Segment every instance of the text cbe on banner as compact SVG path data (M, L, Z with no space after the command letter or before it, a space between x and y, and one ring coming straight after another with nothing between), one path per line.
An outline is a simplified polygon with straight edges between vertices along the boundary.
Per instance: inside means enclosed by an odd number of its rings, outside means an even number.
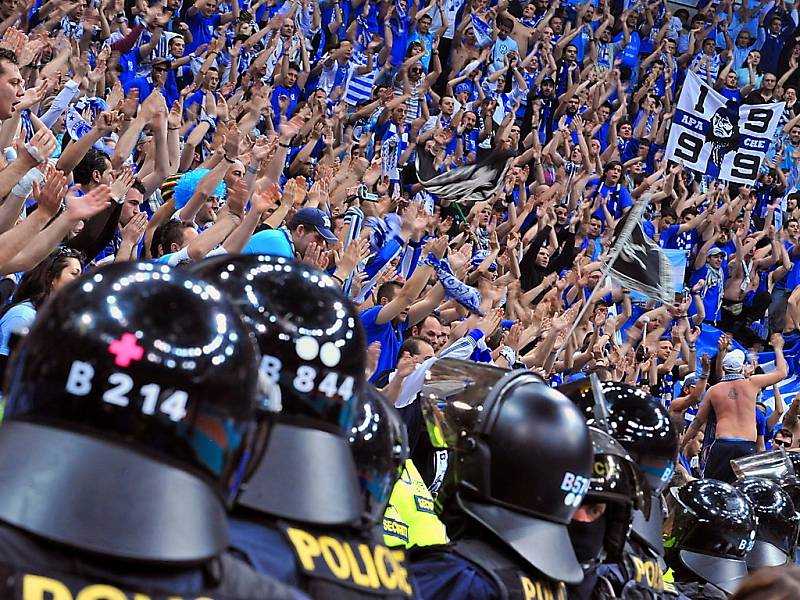
M712 89L693 72L689 71L674 115L666 152L667 157L691 169L718 179L753 186L758 176L760 166L768 150L784 108L784 102L777 103L739 106Z

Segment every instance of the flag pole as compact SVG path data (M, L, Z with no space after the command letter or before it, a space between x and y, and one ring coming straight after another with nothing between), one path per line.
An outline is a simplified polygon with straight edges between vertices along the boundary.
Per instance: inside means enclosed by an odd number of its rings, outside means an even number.
M562 350L566 347L568 341L575 331L585 315L596 296L599 290L603 287L601 283L608 275L614 263L621 253L624 245L631 234L632 230L635 225L635 220L629 219L619 236L605 264L601 270L601 276L592 291L589 297L585 302L576 318L573 322L565 338L564 344L556 351L555 360L558 360ZM640 205L642 207L636 219L640 218L650 201L651 194L647 194L642 201L632 208L631 212L636 211Z

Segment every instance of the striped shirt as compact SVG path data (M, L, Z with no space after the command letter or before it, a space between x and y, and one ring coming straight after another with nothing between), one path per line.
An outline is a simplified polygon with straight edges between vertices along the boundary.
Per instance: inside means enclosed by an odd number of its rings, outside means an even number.
M410 81L411 89L411 95L406 102L407 113L405 123L409 124L419 117L421 112L420 105L421 97L419 91L425 81L425 77L420 77L416 82ZM403 95L403 84L398 80L396 80L394 88L394 95Z
M372 70L368 73L359 75L357 72L358 69L367 65L368 57L364 52L355 52L351 58L351 63L354 67L347 82L344 95L345 102L349 105L354 106L361 102L368 101L372 98L372 89L379 72L378 57L373 54L370 66Z
M712 84L716 83L719 73L721 65L721 59L720 54L715 53L711 56L705 55L701 50L695 57L690 65L690 69L693 70L698 67L697 74L703 80ZM708 66L704 63L700 64L704 57L709 58Z
M66 16L61 19L60 28L68 38L73 38L79 40L82 38L84 29L82 22L74 22Z

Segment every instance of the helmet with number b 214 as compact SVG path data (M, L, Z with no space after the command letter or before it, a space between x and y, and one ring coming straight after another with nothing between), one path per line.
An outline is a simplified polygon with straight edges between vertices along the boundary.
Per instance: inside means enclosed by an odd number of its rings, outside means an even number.
M426 376L426 383L420 396L421 407L430 435L453 452L442 493L446 514L452 506L492 532L533 568L555 581L578 584L584 575L572 547L567 527L588 490L592 469L592 447L589 431L579 410L561 393L545 385L539 377L527 371L510 371L456 359L443 359L434 364Z
M363 508L354 462L345 438L355 414L354 406L365 383L366 343L360 320L352 304L330 277L320 271L290 259L266 255L216 256L193 265L190 271L218 286L244 314L245 321L255 333L262 356L260 369L264 386L261 402L262 418L270 423L269 433L259 449L258 464L246 477L237 501L244 507L274 516L315 524L332 525L359 522Z
M170 564L202 561L222 553L227 545L226 504L238 487L239 475L258 435L256 404L258 355L254 340L237 311L213 285L166 266L140 263L117 263L87 273L58 292L39 312L29 334L21 342L11 360L7 379L5 419L0 429L0 520L42 539L113 558Z

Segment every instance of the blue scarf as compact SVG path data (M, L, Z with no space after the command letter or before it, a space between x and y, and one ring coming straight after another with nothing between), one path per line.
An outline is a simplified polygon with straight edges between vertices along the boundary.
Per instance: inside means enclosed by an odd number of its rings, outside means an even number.
M448 262L443 259L439 260L433 254L430 254L420 262L426 265L430 266L434 269L438 279L445 291L445 296L450 299L454 299L460 304L469 310L481 316L484 316L479 308L481 300L480 292L457 279L453 273Z

